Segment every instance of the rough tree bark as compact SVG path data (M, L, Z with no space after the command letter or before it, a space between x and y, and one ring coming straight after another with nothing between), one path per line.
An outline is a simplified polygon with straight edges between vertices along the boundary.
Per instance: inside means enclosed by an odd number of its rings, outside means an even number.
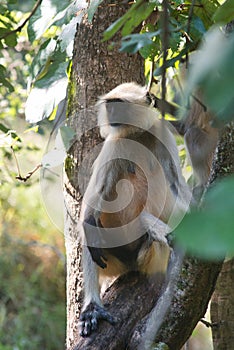
M111 50L107 49L110 43L102 42L102 35L105 29L118 18L123 15L128 8L126 4L115 6L110 6L111 1L105 0L102 4L94 18L91 25L86 19L78 26L74 45L73 62L73 68L69 91L68 114L70 124L77 131L77 138L70 151L66 163L66 169L64 182L65 190L65 241L67 257L67 349L72 349L78 341L79 336L78 327L78 321L82 298L82 277L81 258L77 224L82 194L82 190L78 180L78 172L82 163L87 155L101 141L96 127L96 116L93 107L99 96L107 92L119 84L128 81L135 81L140 84L144 84L144 63L141 57L137 55L119 54L117 46ZM90 156L89 162L95 160ZM91 164L86 164L89 169Z
M234 300L233 293L234 271L234 258L225 262L217 282L217 286L211 301L211 320L214 325L212 330L214 350L230 350L234 349ZM226 127L223 137L222 148L222 152L218 163L222 165L219 172L223 176L227 176L227 168L229 173L234 174L234 123L233 123Z
M214 350L234 350L234 301L233 294L234 272L234 258L224 263L223 267L217 282L216 288L214 294L212 298L211 307L211 319L213 326L212 331Z
M234 259L232 259L223 263L223 267L219 276L214 294L211 301L211 320L214 325L212 329L212 333L214 350L234 350L234 298L233 294L234 272ZM234 123L233 123L226 127L225 137L223 141L224 150L221 162L224 165L220 171L224 177L226 175L226 171L228 168L228 173L234 174ZM227 35L233 34L234 28L234 20L233 20L227 24L225 30Z
M87 339L80 338L78 332L78 320L82 295L82 280L80 250L78 240L77 221L82 193L77 179L79 167L87 154L100 140L96 128L91 127L95 125L95 114L88 110L95 102L99 95L111 89L122 82L134 80L140 83L144 83L143 70L143 61L137 56L131 56L119 53L116 47L111 51L107 50L108 43L101 43L102 32L125 11L126 7L116 6L108 6L109 1L104 1L91 25L85 20L78 28L75 43L73 62L73 71L70 86L70 96L68 112L71 125L76 128L79 139L74 143L66 164L65 193L66 201L65 238L67 253L67 349L80 349L91 350L106 349L111 350L140 349L141 340L145 335L145 324L149 313L159 296L159 288L154 286L142 276L133 273L119 279L108 289L104 297L104 302L109 311L117 314L119 321L115 328L103 322L97 333ZM191 334L198 321L205 313L209 300L214 289L216 280L223 263L208 263L190 258L186 258L183 264L180 276L176 284L170 309L164 321L163 326L157 334L156 341L166 343L173 350L179 350Z
M155 343L164 343L168 345L170 349L179 350L190 336L198 321L204 316L210 299L215 288L217 278L222 267L223 262L206 262L188 257L184 259L180 275L175 288L169 311L164 321L162 326L155 339ZM231 124L224 129L217 148L213 163L210 184L211 184L217 179L234 173L234 124ZM131 350L140 348L141 341L138 335L140 330L141 337L145 336L145 329L146 319L137 326L130 342L129 349ZM229 347L223 349L232 349L233 344ZM231 328L234 323L230 323ZM217 317L215 321L218 322Z

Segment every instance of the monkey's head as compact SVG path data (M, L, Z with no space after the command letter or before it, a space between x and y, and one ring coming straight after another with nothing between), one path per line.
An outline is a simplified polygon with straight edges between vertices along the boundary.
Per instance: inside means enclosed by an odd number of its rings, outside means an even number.
M141 129L144 131L150 129L156 119L155 110L148 108L152 101L150 95L147 91L146 87L143 87L133 82L130 83L125 83L118 86L105 95L101 96L97 104L98 110L98 124L100 129L100 133L103 138L107 138L108 136L119 137L125 137L140 131Z

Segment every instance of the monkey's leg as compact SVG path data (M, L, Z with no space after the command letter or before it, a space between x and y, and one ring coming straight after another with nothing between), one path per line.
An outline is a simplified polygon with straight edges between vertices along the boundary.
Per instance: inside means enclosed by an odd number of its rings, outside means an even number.
M140 216L141 224L143 228L148 234L148 239L139 252L137 260L140 271L144 272L148 275L155 276L158 282L160 283L164 280L167 269L170 252L170 248L167 241L166 236L169 231L169 226L153 215L145 211L143 211Z
M84 305L80 317L80 335L84 337L89 335L98 328L98 321L102 319L107 321L112 324L117 323L113 316L104 309L101 302L99 289L98 270L97 265L93 261L90 253L87 247L85 245L83 248L83 263L84 285Z

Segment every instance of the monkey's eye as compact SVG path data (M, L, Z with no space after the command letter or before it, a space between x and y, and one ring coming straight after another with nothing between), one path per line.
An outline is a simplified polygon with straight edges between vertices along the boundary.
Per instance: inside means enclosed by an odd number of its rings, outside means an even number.
M118 98L112 98L114 99L110 99L106 100L106 103L111 103L120 102L124 102L122 99Z
M109 126L116 127L122 126L122 123L118 123L114 122L109 124L111 125Z

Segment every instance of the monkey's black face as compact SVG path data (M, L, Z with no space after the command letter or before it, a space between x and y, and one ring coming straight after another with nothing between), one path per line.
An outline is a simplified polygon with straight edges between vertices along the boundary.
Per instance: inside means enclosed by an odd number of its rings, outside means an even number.
M110 122L110 126L115 127L120 127L124 125L122 123L112 122L111 124Z
M146 96L143 96L140 100L135 97L131 102L126 98L107 98L100 101L99 106L98 122L100 130L101 135L105 140L108 136L114 138L119 137L121 138L130 136L134 134L142 132L142 130L149 130L154 124L158 116L154 109L152 109L149 105L146 100Z
M104 101L108 104L109 103L120 102L124 102L124 100L119 98L112 98L114 99L109 99Z
M145 107L136 103L131 103L118 98L115 99L107 100L106 103L107 121L108 120L110 126L116 128L127 127L131 125L132 126L141 126L144 118L143 118L145 110Z

